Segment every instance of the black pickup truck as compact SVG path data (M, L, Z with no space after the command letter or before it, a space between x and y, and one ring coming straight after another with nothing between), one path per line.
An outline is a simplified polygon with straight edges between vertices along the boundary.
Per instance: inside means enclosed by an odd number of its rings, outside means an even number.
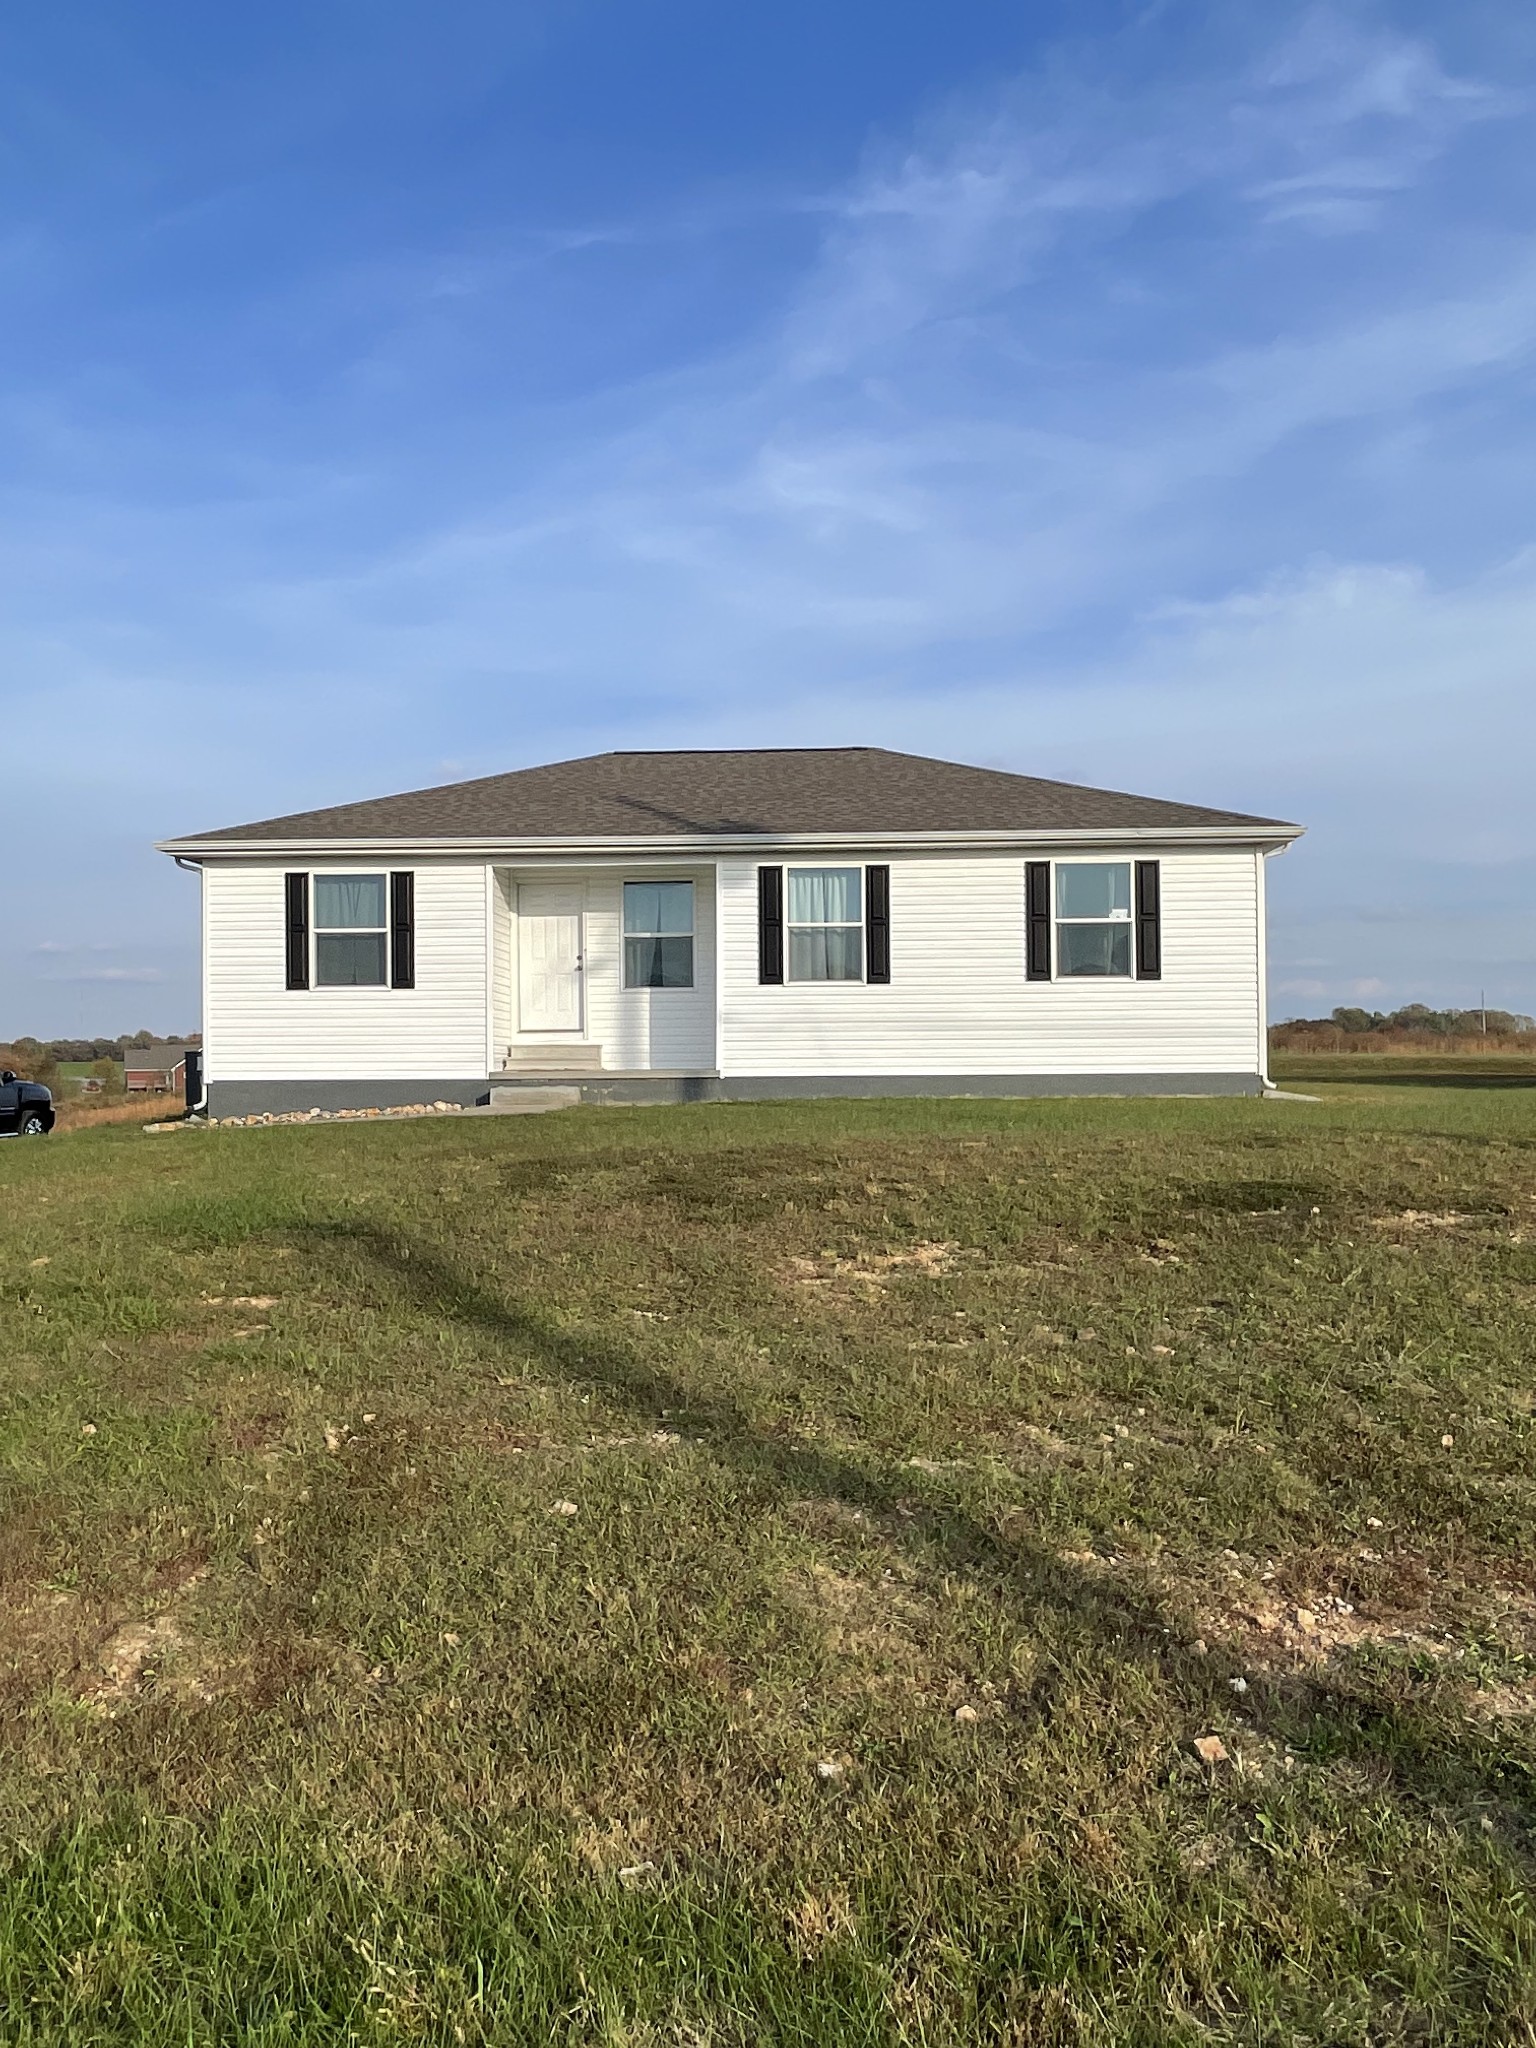
M45 1086L19 1079L13 1071L0 1071L0 1138L11 1136L39 1136L53 1130L55 1115L51 1093Z

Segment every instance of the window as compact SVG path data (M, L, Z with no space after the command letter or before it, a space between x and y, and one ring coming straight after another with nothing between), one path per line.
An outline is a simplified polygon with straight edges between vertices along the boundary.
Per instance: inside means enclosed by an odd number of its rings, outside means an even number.
M694 890L692 882L627 882L624 886L624 980L627 988L693 988L694 982Z
M315 977L317 986L385 986L388 950L385 875L318 875L314 875Z
M1129 977L1133 970L1132 947L1131 864L1127 863L1057 863L1055 870L1056 977Z
M862 980L864 964L863 877L861 868L788 869L788 979L793 982Z

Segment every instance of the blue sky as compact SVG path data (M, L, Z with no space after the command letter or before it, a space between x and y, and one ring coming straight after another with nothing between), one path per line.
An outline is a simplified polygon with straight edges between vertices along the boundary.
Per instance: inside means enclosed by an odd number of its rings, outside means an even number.
M1301 819L1309 836L1271 870L1274 1012L1420 999L1536 1009L1536 148L1536 17L1506 4L1247 6L645 0L272 0L259 10L75 1L0 25L0 701L7 764L0 833L10 912L0 936L0 1035L183 1027L196 1020L196 884L149 847L170 834L617 746L876 743Z

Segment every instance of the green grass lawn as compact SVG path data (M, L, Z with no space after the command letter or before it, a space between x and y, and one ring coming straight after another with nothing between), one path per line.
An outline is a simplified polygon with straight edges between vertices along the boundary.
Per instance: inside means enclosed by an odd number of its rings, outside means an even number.
M0 1148L0 1404L0 2039L7 2044L689 2044L1506 2044L1536 2041L1533 1307L1536 1303L1536 1090L1397 1088L1324 1102L869 1103L700 1108L145 1136L122 1127Z

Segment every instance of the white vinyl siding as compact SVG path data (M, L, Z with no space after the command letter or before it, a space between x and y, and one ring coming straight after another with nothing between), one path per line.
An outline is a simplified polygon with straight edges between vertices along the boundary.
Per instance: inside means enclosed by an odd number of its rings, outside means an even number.
M1162 979L1142 981L1098 977L1031 983L1025 977L1024 854L915 854L890 859L891 983L758 984L756 858L731 856L720 864L723 924L720 1071L731 1076L1214 1073L1258 1074L1264 1067L1259 1025L1259 901L1254 850L1166 851L1149 844L1136 857L1161 859ZM1061 852L1064 860L1118 859L1118 850Z
M757 984L757 857L732 854L712 863L506 864L414 857L416 935L416 988L285 988L285 872L359 873L357 861L209 859L204 870L206 1063L209 1080L483 1079L516 1046L542 1042L517 1030L517 880L559 880L582 889L586 1041L601 1046L604 1072L665 1071L733 1076L1262 1073L1262 858L1250 847L1163 850L1152 843L1135 852L1161 861L1163 975L1157 982L1094 977L1033 984L1024 977L1024 853L917 851L889 856L891 981ZM694 882L695 977L692 989L623 987L623 882L648 879ZM858 850L811 851L783 865L863 865ZM1112 847L1057 852L1065 861L1123 857Z
M290 991L285 984L285 872L357 874L356 856L346 861L269 863L209 861L205 868L205 1069L209 1080L485 1079L487 963L484 864L414 859L416 986L406 991L383 987L319 987Z

